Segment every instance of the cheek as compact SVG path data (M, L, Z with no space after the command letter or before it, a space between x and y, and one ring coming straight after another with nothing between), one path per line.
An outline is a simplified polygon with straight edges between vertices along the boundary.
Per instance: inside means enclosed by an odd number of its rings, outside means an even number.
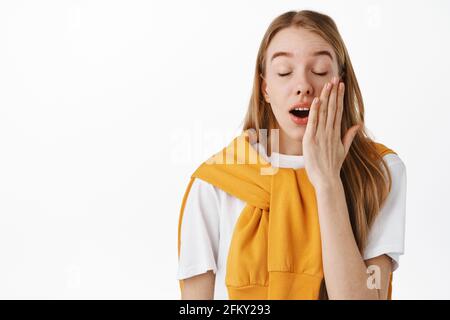
M282 102L274 101L272 101L271 106L272 111L277 118L280 114L281 115L283 109L282 106Z
M328 77L323 77L323 79L322 79L315 84L315 90L316 96L320 96L325 85L332 80L332 76Z
M323 82L318 83L315 89L316 94L314 95L316 96L320 96L322 92L322 90L326 83L326 81L321 81Z
M273 81L268 89L268 93L270 97L270 102L275 113L278 109L282 109L287 104L289 100L289 90L287 85L279 84Z

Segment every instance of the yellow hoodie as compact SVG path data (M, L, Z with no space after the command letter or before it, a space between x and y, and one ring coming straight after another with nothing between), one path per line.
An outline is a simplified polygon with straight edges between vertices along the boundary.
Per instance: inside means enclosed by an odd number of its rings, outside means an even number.
M178 228L178 255L180 254L181 240L181 225L184 208L190 189L195 178L203 180L244 201L246 204L237 221L233 233L228 254L225 281L230 299L318 299L321 282L323 278L321 240L315 190L308 178L305 168L294 169L274 167L262 158L249 142L249 131L245 130L225 148L200 165L192 175L184 195L180 212ZM377 148L381 155L395 152L381 144L377 143ZM392 286L392 273L391 273L388 296L391 300ZM180 287L183 291L183 280L180 280Z

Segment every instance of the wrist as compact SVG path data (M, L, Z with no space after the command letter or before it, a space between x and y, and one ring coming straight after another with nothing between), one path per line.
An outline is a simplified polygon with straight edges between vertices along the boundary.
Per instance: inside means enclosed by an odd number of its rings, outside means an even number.
M315 186L316 193L319 194L328 193L333 192L340 189L341 188L343 188L342 181L339 176L338 177L332 178L322 181Z

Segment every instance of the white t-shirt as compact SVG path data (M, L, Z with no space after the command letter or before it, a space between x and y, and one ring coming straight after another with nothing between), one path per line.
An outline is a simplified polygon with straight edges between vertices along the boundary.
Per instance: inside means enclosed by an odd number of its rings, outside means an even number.
M225 282L226 264L229 247L235 224L246 203L205 181L196 178L191 187L185 206L182 220L180 253L177 279L184 279L213 270L215 277L214 299L229 300ZM397 154L388 154L384 156L392 175L392 188L372 227L369 232L368 241L363 258L368 259L384 254L389 255L393 260L393 270L398 269L400 256L404 253L406 195L406 167ZM304 167L304 156L280 154L273 152L269 158L263 145L256 142L253 146L265 160L271 162L272 166L297 169Z

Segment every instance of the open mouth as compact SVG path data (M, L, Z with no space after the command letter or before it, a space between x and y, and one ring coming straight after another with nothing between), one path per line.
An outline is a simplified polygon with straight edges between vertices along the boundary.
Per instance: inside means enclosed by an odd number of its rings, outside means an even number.
M309 108L296 108L289 111L289 112L295 116L299 118L304 118L308 117L309 113Z

